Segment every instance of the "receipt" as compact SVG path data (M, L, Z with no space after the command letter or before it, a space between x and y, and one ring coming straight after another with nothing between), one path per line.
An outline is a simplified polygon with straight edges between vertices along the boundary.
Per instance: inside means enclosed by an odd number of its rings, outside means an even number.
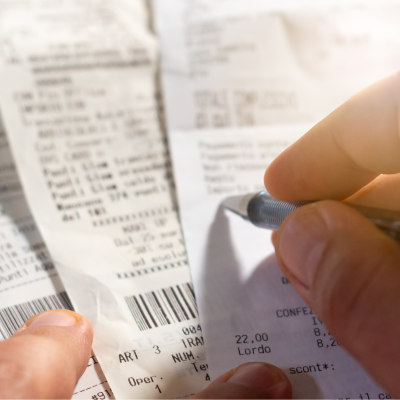
M72 308L69 299L30 212L25 200L5 134L0 121L0 341L9 338L28 318L42 311L58 308ZM86 370L77 384L73 398L91 398L96 395L99 399L113 398L112 392L96 359L93 355Z
M238 126L251 126L282 123L315 122L321 119L358 91L375 81L397 71L399 67L400 51L400 8L397 1L329 0L321 2L317 0L283 0L278 2L255 0L168 0L154 0L156 24L161 44L166 109L170 129L219 128Z
M205 336L206 353L212 379L243 363L257 361L271 363L281 368L292 382L294 398L384 398L389 395L374 382L357 362L344 350L319 319L295 291L278 266L271 241L271 231L257 228L239 216L223 208L221 204L227 196L260 191L266 166L283 150L305 132L310 126L279 125L270 127L221 130L174 131L172 148L182 221L190 264Z
M116 398L167 398L187 396L200 390L210 381L207 369L196 366L205 365L204 342L180 228L170 188L171 178L169 155L160 126L156 86L157 46L148 26L148 14L145 2L122 0L108 2L100 1L4 1L0 2L0 102L5 125L27 200L75 310L90 320L95 332L93 349ZM109 396L104 390L99 399Z
M225 197L262 190L264 170L278 154L352 95L374 81L397 71L400 59L400 6L392 1L319 1L195 0L155 0L156 24L161 43L163 85L173 163L182 223L202 324L211 379L245 362L262 360L281 367L292 383L294 398L385 398L390 395L377 385L354 359L347 354L314 313L296 293L278 267L270 240L270 232L256 228L236 215L223 209L221 204Z

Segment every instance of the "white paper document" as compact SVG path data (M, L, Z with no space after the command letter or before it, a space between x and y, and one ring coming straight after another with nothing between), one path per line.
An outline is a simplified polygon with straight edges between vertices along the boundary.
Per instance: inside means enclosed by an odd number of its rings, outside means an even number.
M116 398L166 398L187 396L200 390L209 382L208 371L195 367L199 363L205 364L204 343L180 228L170 190L169 154L160 127L156 85L157 45L149 27L149 17L146 3L138 0L53 2L39 0L23 2L0 1L0 103L6 129L29 205L75 310L91 321L95 333L93 348ZM104 390L97 398L110 397Z
M170 129L214 128L300 122L314 122L320 120L352 95L373 82L399 70L400 48L400 6L397 0L370 1L366 0L285 0L275 1L253 0L154 0L158 34L161 42L165 102Z
M278 267L270 240L270 232L259 229L221 207L222 201L229 196L262 190L265 170L274 157L317 122L362 88L398 70L400 66L400 5L392 1L294 1L194 0L155 0L156 24L161 43L163 86L170 142L184 235L203 328L211 379L243 363L250 361L264 361L280 366L292 382L295 398L384 398L388 396L345 351L293 289Z
M26 203L4 131L0 121L0 340L7 339L30 317L42 311L59 308L71 308L71 304L48 252ZM96 395L99 399L113 398L112 392L96 358L92 356L86 371L77 384L73 398L91 398Z
M203 327L211 379L245 362L260 361L277 365L285 372L292 383L294 398L376 398L387 395L340 345L313 312L295 291L278 266L270 239L271 231L258 228L239 216L223 208L221 204L225 197L262 190L263 175L266 167L279 153L307 130L307 126L281 126L232 130L174 132L172 148L182 223Z

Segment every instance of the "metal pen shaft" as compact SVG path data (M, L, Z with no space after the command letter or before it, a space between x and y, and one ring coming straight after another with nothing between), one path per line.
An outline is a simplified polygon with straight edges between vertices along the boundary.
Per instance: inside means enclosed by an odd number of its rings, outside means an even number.
M246 216L241 212L236 211L228 205L226 206L249 220L255 225L262 228L273 230L278 230L280 226L286 217L301 206L315 201L303 201L287 202L278 200L269 195L265 190L257 194L244 196L243 199L246 199L245 205L247 208ZM345 203L359 212L367 218L383 231L396 240L400 242L400 212L396 211L379 209L351 204Z

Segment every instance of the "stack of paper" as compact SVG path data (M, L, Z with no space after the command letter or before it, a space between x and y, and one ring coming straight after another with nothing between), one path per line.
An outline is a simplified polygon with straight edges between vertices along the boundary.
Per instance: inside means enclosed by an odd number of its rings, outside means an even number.
M0 0L0 104L5 128L29 208L27 207L3 131L0 140L0 333L6 338L23 322L20 310L34 305L37 310L72 306L90 320L95 330L94 355L86 373L76 388L78 398L159 398L184 397L199 391L220 374L242 363L256 360L274 363L282 368L291 379L296 397L354 397L368 393L371 398L384 393L329 334L324 326L293 290L276 263L268 232L257 230L234 215L226 214L219 204L228 195L261 190L264 170L275 156L346 99L368 84L396 70L400 60L399 29L400 7L394 2L350 1L319 1L175 0L147 2L139 0L92 1ZM185 239L184 244L175 199L174 183L178 187L179 207ZM157 37L161 44L162 78L160 86ZM168 140L171 146L174 175L172 179ZM164 132L164 106L169 140ZM154 18L157 36L150 27ZM187 248L192 275L188 270Z

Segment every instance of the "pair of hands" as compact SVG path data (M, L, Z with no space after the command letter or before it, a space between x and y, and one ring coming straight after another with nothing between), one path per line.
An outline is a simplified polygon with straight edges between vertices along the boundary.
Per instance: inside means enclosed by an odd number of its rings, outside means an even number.
M285 220L279 231L273 234L273 241L280 266L296 290L326 325L335 338L361 363L371 376L395 397L400 397L400 344L400 246L360 214L337 201L328 200L302 207ZM378 82L352 98L314 127L298 141L281 154L269 167L265 176L266 189L276 198L288 201L318 199L332 199L400 211L400 82L400 75L395 75ZM0 398L66 398L72 395L76 382L85 370L89 358L93 334L89 322L79 315L68 311L48 311L32 318L10 339L0 343ZM279 368L263 363L247 363L219 377L194 398L291 398L291 383Z

